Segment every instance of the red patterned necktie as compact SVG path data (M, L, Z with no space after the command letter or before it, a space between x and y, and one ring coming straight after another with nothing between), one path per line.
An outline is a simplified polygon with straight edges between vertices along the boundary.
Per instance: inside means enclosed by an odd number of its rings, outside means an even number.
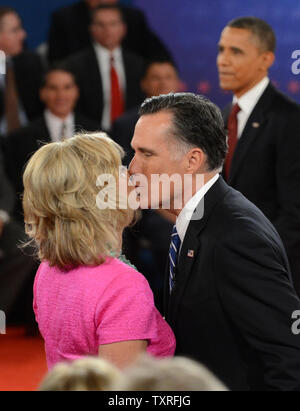
M124 103L122 93L120 86L117 72L114 65L114 59L115 58L111 57L110 65L111 87L111 123L113 123L124 111Z
M235 104L232 108L232 109L228 118L227 124L228 134L228 151L224 166L226 179L228 179L230 171L232 161L234 153L238 140L237 133L238 135L238 124L237 115L240 110L241 110L238 104Z

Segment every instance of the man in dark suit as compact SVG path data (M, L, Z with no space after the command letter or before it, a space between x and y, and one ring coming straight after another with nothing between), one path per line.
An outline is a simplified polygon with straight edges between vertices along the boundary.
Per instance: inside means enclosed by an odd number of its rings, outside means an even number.
M28 331L34 325L32 306L32 291L33 281L36 265L32 258L21 251L18 246L25 241L25 235L21 225L17 224L12 217L15 198L13 190L5 174L2 154L0 151L0 310L4 311L9 325L14 318L14 321L23 322L26 326Z
M227 185L219 174L223 164L227 148L222 116L217 107L204 97L188 93L177 93L153 98L144 102L140 111L141 116L136 126L132 144L135 154L129 169L132 182L140 196L141 203L153 207L167 207L177 218L172 232L166 281L166 318L175 332L177 343L176 353L191 357L203 363L221 379L230 389L237 390L259 389L282 390L300 390L300 335L293 334L291 318L295 310L299 310L300 302L292 284L288 261L281 239L273 226L257 207L250 202L240 193ZM167 191L161 183L155 187L150 182L154 175L164 175L169 176L171 183Z
M25 127L19 129L12 133L4 140L5 160L7 174L12 183L19 198L20 195L23 191L22 177L24 166L34 152L43 144L49 142L71 137L75 132L80 130L93 131L97 131L97 124L79 113L73 111L79 95L79 91L74 78L73 74L62 65L52 66L45 74L43 82L40 90L40 96L45 106L44 114ZM19 199L17 203L16 215L18 219L23 220L21 203Z
M90 29L93 40L93 46L80 53L70 57L67 61L68 66L76 75L80 90L80 97L78 103L78 107L82 113L99 122L99 126L105 131L109 131L114 120L120 116L124 111L141 103L143 96L140 86L140 82L143 70L144 64L143 60L136 55L125 50L121 45L122 40L126 32L126 26L123 19L121 9L116 6L100 6L94 9Z
M228 183L241 192L265 214L275 226L281 237L286 249L296 290L300 296L300 196L299 192L300 180L300 140L299 136L300 122L300 106L286 96L275 89L268 79L268 71L274 60L274 53L276 40L272 28L265 22L255 17L247 17L234 20L227 25L223 31L219 43L218 65L220 85L224 90L231 90L234 94L232 105L224 111L225 121L228 129L229 147L228 157L225 163L224 174Z
M52 18L49 35L49 48L48 57L51 62L64 59L69 55L77 52L91 45L91 39L89 31L91 9L103 4L109 4L116 5L120 2L117 0L82 0L69 6L61 8L54 12ZM163 43L149 27L142 11L132 7L121 6L125 21L128 28L126 35L123 41L123 46L134 53L139 55L146 59L161 57L170 58L170 54Z
M42 74L42 64L39 57L35 54L31 52L23 50L23 44L26 34L22 27L21 21L14 9L8 7L0 6L0 50L4 52L6 57L6 76L0 74L0 134L5 134L14 130L40 114L42 110L42 106L38 95L38 91Z

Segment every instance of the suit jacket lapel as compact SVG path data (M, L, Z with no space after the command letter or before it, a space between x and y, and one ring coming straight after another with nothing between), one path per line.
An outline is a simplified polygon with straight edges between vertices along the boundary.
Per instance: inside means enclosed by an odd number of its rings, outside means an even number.
M35 121L35 125L40 131L40 136L38 140L37 141L37 145L39 149L42 145L51 141L50 133L46 122L44 114L42 117Z
M202 218L196 219L192 219L188 227L182 246L175 276L175 285L172 291L171 295L167 295L167 310L165 311L167 319L171 326L175 329L175 323L182 298L189 279L192 272L197 261L199 261L201 250L201 233L204 229L210 217L215 206L225 195L229 189L229 188L221 176L206 194L204 198L199 203L194 213L194 216L202 216L201 210L204 210ZM168 271L165 276L168 277Z
M232 184L247 153L250 148L257 138L261 132L262 127L264 123L267 119L265 113L268 107L271 102L274 91L273 85L269 84L250 115L238 143L233 157L228 183Z

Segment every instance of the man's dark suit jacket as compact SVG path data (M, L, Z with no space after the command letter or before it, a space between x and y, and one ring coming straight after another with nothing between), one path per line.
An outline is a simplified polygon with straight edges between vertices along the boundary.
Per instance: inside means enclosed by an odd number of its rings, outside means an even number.
M300 164L300 106L278 91L273 87L270 83L251 114L237 145L232 162L228 184L242 193L262 211L275 226L281 237L287 252L291 268L293 279L297 293L300 297ZM227 119L225 114L225 125Z
M48 57L51 62L65 59L69 55L84 49L90 45L91 41L88 29L90 21L90 11L83 0L69 6L61 8L53 13L50 27L49 38L49 48ZM123 46L134 53L139 55L146 59L150 59L162 57L171 58L170 54L160 39L150 30L145 17L142 11L132 7L122 7L125 21L127 25L127 34L123 42Z
M33 275L35 268L35 263L32 258L24 254L18 247L20 243L26 241L23 226L18 224L12 219L4 225L3 230L0 234L0 309L6 313L8 324L10 320L10 315L13 308L15 309L15 313L17 313L16 304L20 295L29 283L29 290L32 290ZM7 178L4 169L4 163L2 153L0 150L0 210L4 210L10 215L12 214L15 202L15 194L12 187ZM21 313L26 316L26 320L31 320L32 302L29 306L23 303L19 308Z
M279 390L300 390L300 335L294 335L291 330L293 321L291 317L293 312L300 309L300 302L292 285L288 261L281 239L271 223L260 211L240 193L229 187L220 176L217 181L207 193L200 203L204 208L203 218L191 220L183 242L176 274L175 285L170 296L166 286L166 319L174 330L177 342L176 354L191 357L203 363L223 381L232 390L264 389Z
M75 73L80 90L80 97L78 103L78 110L88 117L93 119L98 122L100 127L104 105L103 98L103 89L100 71L96 55L93 47L91 47L71 57L65 61L71 71ZM122 49L126 81L125 110L131 108L140 104L144 97L140 87L140 81L143 73L144 61L136 55Z
M39 56L34 53L26 51L13 58L13 64L17 89L18 94L28 120L32 120L41 114L43 109L42 104L39 98L39 91L43 70L42 64ZM3 90L0 89L0 119L4 114L4 95Z
M128 166L134 154L133 150L131 147L131 141L133 137L135 126L139 118L138 111L139 107L134 107L126 112L114 122L111 130L110 134L115 141L122 146L125 152L125 156L122 162L127 166Z
M10 215L13 210L15 200L14 193L14 192L10 183L7 178L5 173L4 162L1 148L0 150L0 210L6 211Z
M33 153L44 144L51 141L49 130L48 130L44 116L41 116L27 126L17 130L4 139L5 166L7 175L11 182L17 194L18 198L23 191L22 177L25 165ZM75 122L76 130L80 131L84 130L89 131L97 131L97 124L83 115L75 113ZM15 214L17 218L23 220L21 202L18 200Z

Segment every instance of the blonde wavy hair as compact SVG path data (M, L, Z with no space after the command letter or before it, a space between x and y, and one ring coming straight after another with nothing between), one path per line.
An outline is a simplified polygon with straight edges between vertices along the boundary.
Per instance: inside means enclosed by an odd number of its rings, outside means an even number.
M96 203L96 198L101 188L96 185L98 176L102 174L108 174L113 176L118 183L119 169L124 152L122 148L104 133L94 133L92 134L79 134L65 141L51 143L42 147L32 156L27 165L23 177L24 190L23 197L23 204L26 232L36 245L39 259L48 261L51 266L56 266L64 270L74 268L83 265L98 265L104 262L107 256L112 252L120 249L122 230L134 220L135 213L127 207L125 209L115 208L99 209Z
M114 384L121 376L121 371L105 360L97 357L85 357L69 363L57 363L54 367L44 378L39 387L39 391L107 391L113 382Z

